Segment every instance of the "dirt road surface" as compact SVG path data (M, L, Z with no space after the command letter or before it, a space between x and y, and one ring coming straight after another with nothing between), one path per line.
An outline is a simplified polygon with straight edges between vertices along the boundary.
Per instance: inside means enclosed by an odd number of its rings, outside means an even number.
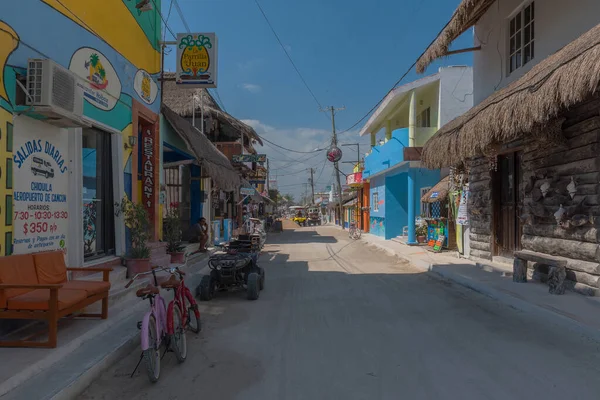
M215 300L200 303L204 329L198 336L188 333L188 360L179 365L171 352L164 357L160 382L150 384L141 365L134 378L129 377L139 358L139 349L109 369L77 399L115 400L154 399L284 400L419 399L597 399L600 392L600 347L598 343L509 308L479 294L421 272L358 241L349 241L346 232L327 226L315 228L298 228L270 235L260 262L267 272L266 288L257 301L247 301L244 293L219 293Z

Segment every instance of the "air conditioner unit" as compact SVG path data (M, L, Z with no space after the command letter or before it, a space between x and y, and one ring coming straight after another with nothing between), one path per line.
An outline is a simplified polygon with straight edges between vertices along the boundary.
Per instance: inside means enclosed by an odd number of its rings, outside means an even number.
M27 95L26 104L33 107L32 112L46 117L45 122L63 128L90 126L82 120L83 111L83 91L77 84L78 77L72 72L67 69L48 59L29 59L26 82Z

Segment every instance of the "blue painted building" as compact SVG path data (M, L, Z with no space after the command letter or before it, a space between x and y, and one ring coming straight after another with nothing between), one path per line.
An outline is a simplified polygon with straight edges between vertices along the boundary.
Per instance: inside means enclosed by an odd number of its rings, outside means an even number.
M415 243L415 218L423 213L425 206L421 202L421 197L447 173L440 170L430 170L422 167L419 158L419 150L440 126L460 115L472 106L472 71L470 67L457 67L441 68L438 73L396 88L387 96L362 129L360 135L371 134L371 152L365 157L363 175L363 179L370 182L370 213L369 220L371 233L388 239L402 235L406 229L408 233L408 243ZM381 131L385 131L385 136L378 140L376 135Z

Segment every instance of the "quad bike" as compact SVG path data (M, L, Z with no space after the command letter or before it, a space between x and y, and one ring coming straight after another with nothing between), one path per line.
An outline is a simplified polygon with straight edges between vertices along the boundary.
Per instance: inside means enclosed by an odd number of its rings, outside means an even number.
M226 290L240 288L246 288L248 300L255 300L259 298L260 291L264 289L265 281L265 273L264 268L259 267L257 262L261 244L260 240L257 236L251 235L250 240L239 239L231 242L229 245L221 245L225 252L214 254L209 258L208 264L210 269L210 274L204 276L196 290L196 293L202 301L208 301L212 299L218 290Z

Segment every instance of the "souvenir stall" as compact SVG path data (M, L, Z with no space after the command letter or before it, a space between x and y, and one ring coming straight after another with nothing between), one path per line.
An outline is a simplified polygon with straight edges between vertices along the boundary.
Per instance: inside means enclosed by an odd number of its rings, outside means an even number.
M423 214L420 219L421 224L426 225L427 231L425 240L428 246L435 251L441 251L441 249L456 249L456 244L455 223L452 210L450 206L450 176L446 176L425 194L421 198ZM419 225L419 221L417 221L417 230Z

